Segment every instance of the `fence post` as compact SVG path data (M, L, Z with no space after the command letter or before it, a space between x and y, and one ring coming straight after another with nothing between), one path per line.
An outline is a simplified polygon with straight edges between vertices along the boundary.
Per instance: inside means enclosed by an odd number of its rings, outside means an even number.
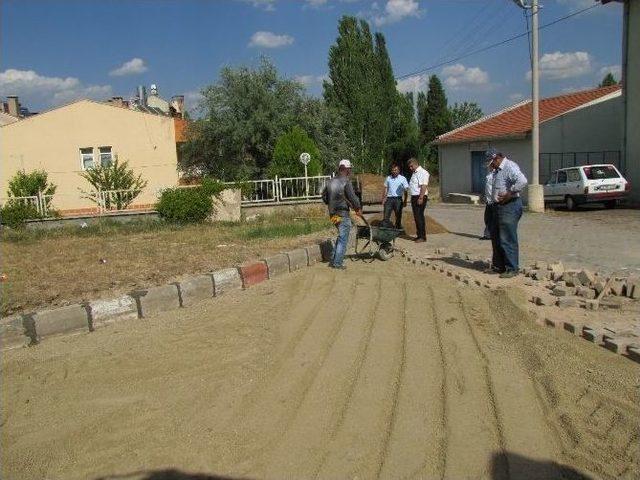
M38 190L37 201L37 209L38 213L42 216L45 216L45 205L43 195L41 190Z
M281 194L280 189L279 179L278 175L275 176L274 185L274 191L275 203L279 203Z

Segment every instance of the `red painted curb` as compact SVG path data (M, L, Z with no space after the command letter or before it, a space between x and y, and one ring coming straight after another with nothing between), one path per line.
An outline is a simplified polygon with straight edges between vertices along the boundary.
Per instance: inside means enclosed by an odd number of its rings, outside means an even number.
M242 278L243 288L247 288L262 282L268 279L268 271L266 263L262 261L259 262L242 264L238 267Z

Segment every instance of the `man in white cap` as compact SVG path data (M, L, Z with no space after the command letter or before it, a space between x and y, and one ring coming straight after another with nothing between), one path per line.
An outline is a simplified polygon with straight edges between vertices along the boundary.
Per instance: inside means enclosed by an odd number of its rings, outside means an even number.
M339 162L338 171L338 175L329 181L322 194L323 202L327 204L331 222L335 225L338 230L338 235L335 246L332 259L329 266L336 269L345 269L343 262L344 256L346 252L351 226L351 220L349 216L349 211L351 206L355 211L356 215L362 216L361 204L355 193L349 178L351 173L351 161L344 159Z

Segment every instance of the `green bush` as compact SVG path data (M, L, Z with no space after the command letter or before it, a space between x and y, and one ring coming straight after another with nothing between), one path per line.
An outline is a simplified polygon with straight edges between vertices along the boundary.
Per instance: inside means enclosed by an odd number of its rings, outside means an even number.
M23 228L27 220L33 219L37 219L41 217L35 205L19 201L10 201L0 209L0 222L9 227L15 229Z
M156 208L161 218L168 222L182 224L204 222L214 211L212 198L220 198L220 194L226 186L220 182L205 178L200 186L187 188L173 188L165 189L162 193Z
M119 192L105 196L104 201L106 210L114 208L121 210L129 206L147 185L147 181L142 179L141 174L135 175L134 171L129 167L127 161L120 163L116 155L113 162L106 166L99 165L86 171L79 173L94 188L95 192L87 192L83 191L84 196L100 206L102 199L98 196L97 191L113 191L126 190L126 192Z
M48 182L48 175L46 171L42 170L35 170L29 173L19 170L9 182L8 187L8 195L11 197L16 197L37 196L41 192L45 195L52 195L55 193L57 186Z
M277 175L281 177L296 177L304 175L304 166L299 159L301 153L305 152L310 154L311 160L307 166L308 176L322 175L320 153L318 147L302 128L294 126L290 131L278 138L275 145L273 153L273 157L268 167L267 172L270 177L274 177Z

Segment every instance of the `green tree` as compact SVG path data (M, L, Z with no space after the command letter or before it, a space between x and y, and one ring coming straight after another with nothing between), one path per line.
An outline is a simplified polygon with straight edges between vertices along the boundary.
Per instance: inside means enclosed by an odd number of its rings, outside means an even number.
M27 174L25 171L18 171L10 180L8 186L8 197L18 197L37 196L40 192L44 195L53 195L58 187L54 184L49 182L47 172L43 170L35 170Z
M455 129L479 119L484 115L481 109L475 102L466 102L466 101L460 104L456 103L450 110L449 113L451 121L451 128Z
M429 84L426 99L425 123L423 132L425 143L431 143L439 135L451 130L451 119L449 113L445 91L439 79L436 75L432 75L429 79Z
M598 87L604 87L616 85L619 83L617 81L611 72L608 72L600 83Z
M320 152L314 141L310 138L304 130L298 126L294 126L290 131L282 135L276 142L272 158L267 171L270 178L275 176L286 177L300 176L304 175L304 166L299 159L301 153L305 152L310 154L311 159L307 167L307 172L309 176L321 175L322 171L322 164L320 156Z
M299 118L303 113L306 100L302 85L294 81L281 78L273 64L264 57L256 69L246 67L233 68L227 67L221 70L218 82L203 89L202 118L193 122L188 132L189 140L180 148L180 168L187 172L208 173L225 180L235 180L259 176L266 172L277 139L295 125L300 123Z
M420 132L421 142L422 145L426 144L425 133L427 129L427 95L423 92L419 92L417 99L418 121L418 127Z
M107 209L115 208L119 210L125 208L131 204L147 185L147 181L142 179L141 174L136 175L133 169L129 168L127 160L121 163L116 155L113 162L107 165L99 165L79 174L93 187L93 191L82 191L85 197L97 204L102 205ZM110 193L100 193L102 192L112 192Z

